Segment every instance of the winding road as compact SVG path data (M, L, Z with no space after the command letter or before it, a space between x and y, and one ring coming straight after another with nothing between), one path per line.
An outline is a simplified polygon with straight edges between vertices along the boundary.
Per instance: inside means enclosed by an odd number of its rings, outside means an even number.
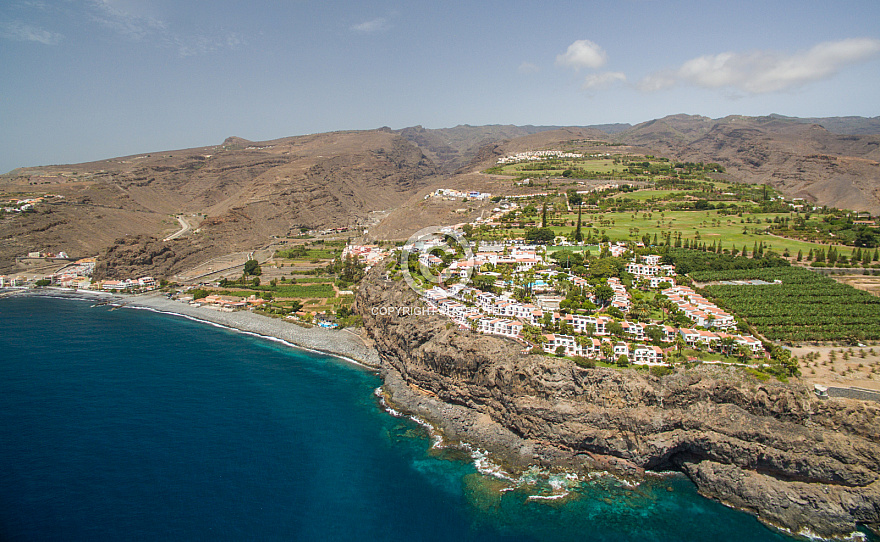
M163 239L163 241L169 241L178 238L192 230L192 226L183 215L179 215L176 217L180 224L181 229L174 233Z

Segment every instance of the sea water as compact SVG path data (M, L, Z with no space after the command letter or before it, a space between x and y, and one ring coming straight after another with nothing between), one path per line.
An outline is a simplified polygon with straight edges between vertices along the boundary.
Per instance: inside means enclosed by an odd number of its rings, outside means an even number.
M341 360L178 317L142 311L91 306L89 302L32 297L0 299L0 540L384 540L493 541L498 540L693 541L791 540L747 515L698 496L692 484L681 475L653 478L634 486L602 474L584 478L533 471L513 480L479 472L474 457L484 473L491 461L472 449L435 447L427 429L410 419L390 414L373 391L382 383L373 372Z

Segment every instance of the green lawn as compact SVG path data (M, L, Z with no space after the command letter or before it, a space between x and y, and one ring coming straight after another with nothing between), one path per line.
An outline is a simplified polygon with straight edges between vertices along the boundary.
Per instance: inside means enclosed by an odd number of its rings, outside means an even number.
M523 169L523 167L532 164L539 164L542 162L533 162L503 165L502 170L502 174L516 176L514 175L533 173L535 174L560 175L567 169L582 169L589 172L595 173L610 174L616 172L627 172L627 167L621 164L614 164L613 159L609 158L605 159L567 160L553 169L539 170L533 170Z
M681 232L683 239L695 240L699 232L699 241L709 244L721 242L724 249L729 249L735 245L740 251L744 247L751 252L755 243L764 242L765 246L781 255L786 248L794 256L800 249L806 257L810 249L824 248L827 252L829 246L797 240L785 239L761 233L753 233L753 229L763 230L767 226L764 219L788 215L783 213L758 213L744 214L743 217L719 215L717 211L680 211L652 212L649 219L641 212L617 212L583 215L583 231L586 236L588 224L592 225L594 235L605 233L613 240L638 240L646 233L653 237L655 233L661 238L663 234L670 232ZM552 227L559 234L567 234L574 231L574 226ZM853 248L836 245L838 252L851 256ZM564 219L569 223L577 221L577 215L572 213L564 215ZM753 223L739 222L751 218Z
M674 195L698 195L701 193L697 191L673 190L658 190L649 189L645 190L640 190L633 192L616 194L613 199L628 199L638 201L646 201L654 199L659 200L664 200L669 198Z
M279 284L273 291L275 297L310 298L326 298L335 297L335 292L331 284L315 284L299 285Z

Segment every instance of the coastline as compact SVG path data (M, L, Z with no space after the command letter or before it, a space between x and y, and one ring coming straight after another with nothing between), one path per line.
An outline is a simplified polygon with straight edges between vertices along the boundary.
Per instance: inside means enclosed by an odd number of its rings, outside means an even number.
M393 407L435 424L444 436L484 448L506 472L515 472L531 463L554 471L606 471L618 478L638 481L652 471L675 471L689 477L703 496L752 514L767 525L783 531L826 539L850 539L861 524L877 535L880 494L876 458L877 442L876 406L821 400L804 385L760 381L733 369L707 365L679 370L662 378L628 369L581 368L569 361L524 353L519 345L508 340L461 331L438 316L378 314L370 308L380 306L406 307L418 302L404 283L367 279L361 286L355 307L382 356L384 391Z
M89 300L118 305L122 308L153 311L158 313L172 315L227 328L272 340L280 341L293 347L336 357L373 370L379 369L380 363L378 352L364 342L360 335L344 330L329 330L317 327L305 328L291 323L246 311L222 312L169 299L161 294L153 293L125 296L115 294L48 288L9 291L8 296L37 296Z
M470 382L455 371L447 372L451 367L427 367L420 356L410 359L418 351L435 361L444 360L443 366L454 360L445 357L443 349L424 352L403 340L378 345L387 357L383 360L375 347L365 345L360 337L348 332L315 328L302 328L294 324L244 311L226 313L178 302L156 293L132 296L89 292L48 289L20 290L13 294L89 300L125 307L175 315L252 334L343 359L378 371L383 381L380 393L387 406L434 428L447 445L462 445L480 455L489 454L490 470L497 469L503 475L517 475L532 465L554 472L605 473L625 482L636 482L653 473L646 463L626 454L605 451L606 446L573 447L558 434L535 437L520 423L509 425L510 418L495 419L476 399L484 399L492 408L505 406L503 397L479 392L487 384L494 388L514 383L505 379L506 370L480 382ZM733 508L753 514L770 527L800 536L809 531L814 539L849 538L857 536L855 532L834 529L843 514L822 512L822 506L848 502L858 509L868 505L877 484L869 484L866 496L855 487L838 495L829 495L829 489L838 494L836 485L814 490L796 482L803 494L796 487L782 488L771 487L762 477L708 459L705 464L683 465L674 470L685 475L695 483L701 494ZM804 500L822 505L814 513L824 521L803 523L801 511L789 517L762 513L764 509L788 510ZM533 402L519 404L525 422L531 423L550 414L556 419L556 414L550 406ZM386 340L403 333L402 339L421 329L409 320L407 325L386 329ZM567 412L563 419L579 423L574 412ZM494 351L490 358L506 358L507 351ZM729 447L739 438L737 429L731 441L719 443ZM637 424L639 417L626 414L623 418ZM475 355L466 343L456 345ZM753 498L745 499L739 492L740 488ZM441 381L450 385L430 386ZM587 427L578 425L578 434ZM467 389L467 399L459 394ZM531 374L517 369L516 374ZM826 520L825 529L817 528ZM545 375L530 384L538 384ZM422 381L428 375L434 380ZM820 428L811 424L813 432ZM395 363L394 354L401 358Z

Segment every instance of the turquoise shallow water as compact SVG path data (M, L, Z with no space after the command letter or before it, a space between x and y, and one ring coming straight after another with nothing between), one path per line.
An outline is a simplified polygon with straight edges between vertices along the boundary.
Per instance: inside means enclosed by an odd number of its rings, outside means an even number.
M381 383L375 374L339 360L289 348L278 343L176 317L126 309L111 311L85 302L39 298L0 299L0 539L5 540L495 540L696 541L790 540L749 516L700 497L690 482L679 476L658 478L630 488L608 476L574 482L537 473L518 486L478 473L468 452L456 449L433 450L428 433L414 421L386 414L372 391ZM569 491L563 500L534 499L555 494L550 482Z

